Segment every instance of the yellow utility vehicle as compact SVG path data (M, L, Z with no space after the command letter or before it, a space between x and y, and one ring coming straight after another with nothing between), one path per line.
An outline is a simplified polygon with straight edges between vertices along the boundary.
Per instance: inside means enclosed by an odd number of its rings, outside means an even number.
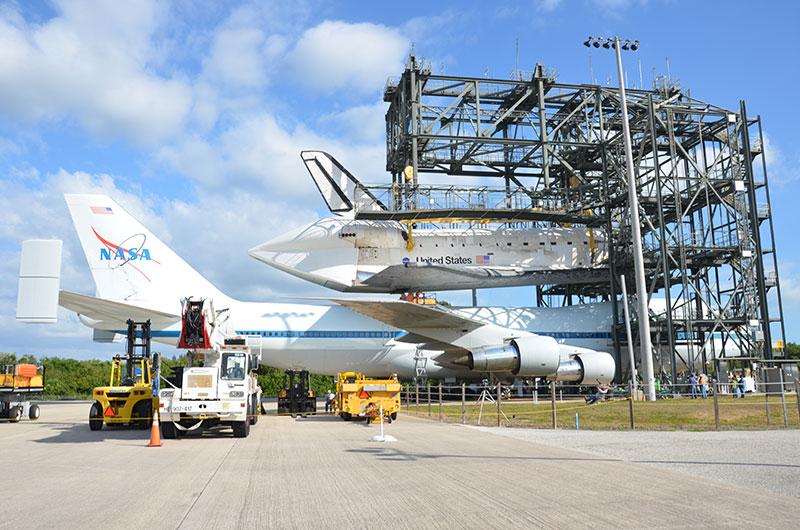
M381 410L386 421L391 422L397 418L397 413L400 409L400 398L401 386L395 373L389 379L366 379L363 374L352 372L337 373L337 393L334 402L336 411L344 421L349 421L354 418L364 418L368 423L375 419L379 419Z
M158 394L153 388L156 376L155 368L158 362L158 355L153 356L155 362L151 362L150 347L150 321L138 323L128 320L127 354L124 356L116 355L112 360L110 381L108 386L96 387L93 391L94 402L91 407L89 415L89 428L94 431L102 429L102 425L115 426L129 425L143 429L148 428L152 425L153 411L158 409Z

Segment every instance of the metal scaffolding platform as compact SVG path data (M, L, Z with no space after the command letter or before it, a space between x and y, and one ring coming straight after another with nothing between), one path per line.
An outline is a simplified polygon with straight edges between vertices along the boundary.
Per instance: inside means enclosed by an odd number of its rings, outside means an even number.
M386 219L430 221L450 218L533 223L542 226L562 226L567 223L603 227L610 236L609 278L602 283L538 286L536 305L560 305L600 299L617 301L621 274L633 285L632 245L619 90L610 86L562 84L539 64L532 73L515 72L510 80L434 75L429 64L411 56L401 77L388 79L383 99L391 104L387 113L387 169L393 176L392 186L369 187L391 210L379 213ZM675 380L678 363L699 371L711 359L738 356L771 360L782 348L773 351L773 338L784 344L784 329L760 118L749 118L743 101L738 110L730 110L687 96L674 81L660 78L653 90L626 90L636 175L647 283L651 296L663 297L672 311L650 312L656 363L662 377ZM446 178L472 177L475 184L428 185L420 181L430 173ZM624 333L614 334L618 361ZM357 218L375 218L376 212L357 212ZM625 326L615 322L619 333Z

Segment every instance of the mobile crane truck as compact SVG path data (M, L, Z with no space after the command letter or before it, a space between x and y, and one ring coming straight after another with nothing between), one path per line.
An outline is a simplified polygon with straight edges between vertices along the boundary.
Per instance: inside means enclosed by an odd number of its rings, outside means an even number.
M162 438L172 439L192 431L222 425L231 427L235 437L248 437L251 425L257 423L261 396L261 390L255 375L258 364L258 355L249 353L245 337L237 335L227 322L227 312L215 312L212 299L194 300L187 298L182 301L182 330L177 348L188 349L189 366L181 370L175 383L168 381L160 391L160 420Z

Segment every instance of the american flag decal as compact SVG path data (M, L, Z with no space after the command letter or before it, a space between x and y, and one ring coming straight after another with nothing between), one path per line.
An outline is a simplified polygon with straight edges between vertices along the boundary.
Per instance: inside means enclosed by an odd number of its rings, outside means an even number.
M486 264L490 263L490 256L488 255L479 255L477 256L476 257L476 264Z
M113 212L112 208L108 207L96 206L90 206L92 213L97 214L113 214Z

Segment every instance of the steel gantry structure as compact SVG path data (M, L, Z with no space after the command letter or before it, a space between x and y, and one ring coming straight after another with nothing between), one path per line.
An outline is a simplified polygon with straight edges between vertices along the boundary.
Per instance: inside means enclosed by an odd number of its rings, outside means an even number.
M610 236L607 281L537 286L537 305L569 304L590 299L617 302L621 276L632 286L633 266L628 186L623 145L621 103L618 88L587 84L564 84L539 64L533 72L514 71L511 80L433 75L428 63L411 55L400 78L389 78L383 96L390 105L386 115L386 168L394 176L392 185L371 189L385 196L390 211L356 213L362 218L415 220L458 218L460 223L483 219L554 226L570 223L604 228ZM652 339L659 376L675 381L677 365L700 371L713 359L771 360L782 353L784 329L760 118L748 117L744 102L734 111L690 97L674 80L660 78L652 90L628 89L626 99L633 150L648 296L664 300L663 307L650 303ZM619 362L624 327L615 309L615 348ZM428 185L423 182L432 173L452 180L453 184Z

